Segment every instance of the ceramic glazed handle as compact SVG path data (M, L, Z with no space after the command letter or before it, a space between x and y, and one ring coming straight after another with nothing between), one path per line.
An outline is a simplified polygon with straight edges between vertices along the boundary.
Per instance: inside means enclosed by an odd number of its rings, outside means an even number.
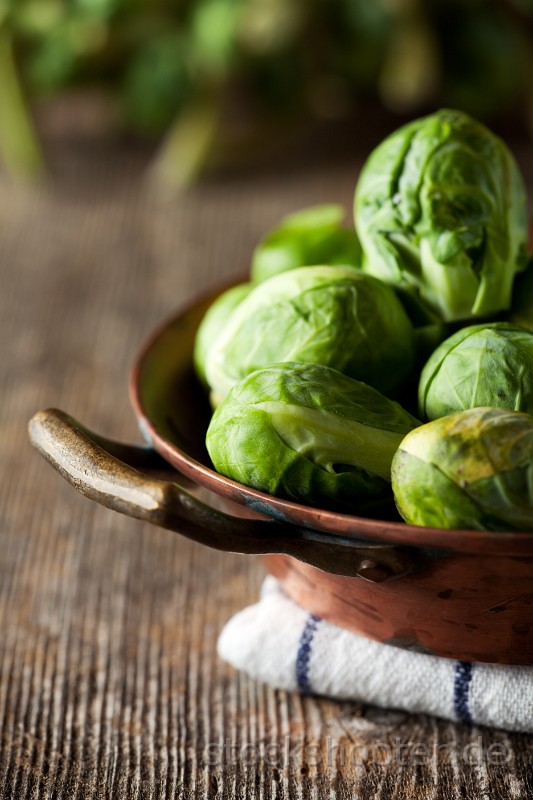
M413 550L365 542L270 520L245 519L225 514L201 502L177 483L154 476L164 471L168 474L170 467L153 449L119 444L93 434L72 418L59 410L50 409L36 413L29 423L30 439L38 451L82 494L113 510L179 533L191 539L219 550L252 554L280 553L289 555L331 573L359 577L375 582L405 575L414 569Z

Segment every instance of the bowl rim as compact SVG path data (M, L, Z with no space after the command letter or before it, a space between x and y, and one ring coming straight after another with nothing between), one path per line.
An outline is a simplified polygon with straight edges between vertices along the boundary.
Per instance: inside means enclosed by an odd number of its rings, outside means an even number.
M197 484L248 509L286 523L351 538L401 546L411 546L476 555L492 555L531 556L533 565L533 532L501 531L491 532L467 529L449 529L410 525L404 522L382 520L322 509L275 497L259 490L248 487L218 473L200 462L163 435L151 418L143 399L143 375L147 362L163 336L174 326L180 324L185 317L210 300L214 299L225 290L241 282L237 278L218 287L197 294L152 329L139 348L129 374L129 397L140 429L144 437L158 453L182 474Z

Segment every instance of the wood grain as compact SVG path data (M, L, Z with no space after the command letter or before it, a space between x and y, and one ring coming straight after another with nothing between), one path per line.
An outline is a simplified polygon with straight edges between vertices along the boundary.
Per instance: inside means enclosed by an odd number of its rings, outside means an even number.
M263 575L258 559L219 553L103 509L77 495L29 448L25 423L38 408L55 405L67 410L104 435L139 442L126 391L128 372L141 341L156 323L195 295L242 272L257 237L283 213L313 202L336 200L350 204L355 164L329 170L217 181L171 202L154 199L141 190L135 157L93 153L82 157L68 150L55 186L30 194L0 184L0 236L2 368L0 509L0 797L6 800L58 800L184 798L446 798L530 798L533 794L533 737L455 726L429 718L278 692L234 672L216 657L216 639L227 618L256 599ZM505 747L506 763L488 763L487 756L492 745Z

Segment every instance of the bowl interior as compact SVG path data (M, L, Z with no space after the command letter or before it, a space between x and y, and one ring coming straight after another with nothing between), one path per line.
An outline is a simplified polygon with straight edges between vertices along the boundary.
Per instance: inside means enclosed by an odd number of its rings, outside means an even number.
M158 450L166 442L164 455L180 470L191 465L195 472L203 467L211 470L212 466L205 445L205 436L211 414L211 410L206 392L195 375L192 359L196 331L205 312L216 295L210 295L170 320L157 330L146 344L133 370L131 388L132 400L142 428L154 442Z

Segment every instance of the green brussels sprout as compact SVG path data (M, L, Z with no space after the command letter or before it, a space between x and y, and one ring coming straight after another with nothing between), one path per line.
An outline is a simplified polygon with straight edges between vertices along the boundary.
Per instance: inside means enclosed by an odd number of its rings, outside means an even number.
M442 110L434 114L407 124L387 138L373 151L363 169L356 188L355 203L356 226L364 252L363 269L409 292L445 322L488 315L509 308L514 276L527 266L527 221L525 186L514 159L506 145L483 125L460 111Z
M502 322L468 326L456 332L442 343L430 356L421 373L418 392L419 412L421 417L431 420L456 412L479 406L491 406L533 413L533 334L522 328Z
M420 423L399 405L365 384L350 378L328 367L312 364L286 363L271 366L253 373L233 388L216 410L207 432L206 445L215 468L223 474L239 482L274 495L318 506L353 511L366 499L382 496L389 488L392 457L406 433Z
M235 309L217 340L208 353L205 369L214 404L222 399L233 385L255 370L273 363L289 361L323 364L365 382L386 393L398 387L411 371L414 355L414 336L412 326L401 304L389 286L355 268L347 266L304 267L280 274L258 285Z
M196 374L202 383L208 386L205 372L205 365L208 353L211 347L216 341L233 311L250 292L253 287L250 283L243 283L232 287L218 296L208 309L201 322L196 335L193 354L193 362Z
M525 413L497 408L478 407L443 417L420 426L405 437L392 461L392 486L397 507L402 517L410 524L434 527L485 530L533 530L533 417Z
M341 205L330 204L307 208L286 216L278 226L265 235L253 253L251 268L251 278L253 282L259 283L277 274L299 267L320 264L335 264L361 266L361 248L355 231L341 227L345 212Z

